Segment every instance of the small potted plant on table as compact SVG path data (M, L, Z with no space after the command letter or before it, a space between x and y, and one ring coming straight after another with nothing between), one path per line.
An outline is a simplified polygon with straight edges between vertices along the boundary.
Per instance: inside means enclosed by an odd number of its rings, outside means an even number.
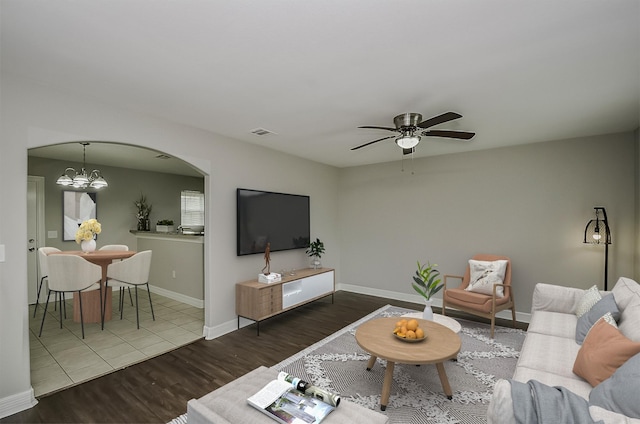
M173 220L158 220L156 226L156 230L157 232L170 233L174 231L174 224Z
M325 248L323 242L316 238L316 241L312 241L306 251L306 253L308 256L313 258L311 264L314 269L321 268L321 264L320 260L321 256L325 253Z
M416 274L413 278L414 282L412 285L415 291L419 293L425 299L426 305L423 314L423 318L429 320L433 320L433 313L431 308L432 304L432 296L442 289L443 286L439 277L440 273L436 268L437 264L431 265L428 261L426 265L421 265L419 261L417 262L418 268Z

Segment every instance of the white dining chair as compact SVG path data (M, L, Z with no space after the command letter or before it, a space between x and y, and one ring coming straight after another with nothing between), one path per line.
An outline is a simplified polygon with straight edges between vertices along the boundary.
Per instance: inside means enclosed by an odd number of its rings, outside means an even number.
M37 294L33 317L35 318L39 304L39 300L42 288L43 283L47 278L48 274L47 259L47 255L52 252L58 252L61 250L54 247L42 247L38 249L38 264L41 278L40 278L38 287L37 288ZM55 295L55 304L57 304L58 298L58 292ZM65 319L66 317L66 304L65 306Z
M97 250L125 251L128 251L129 249L127 245L121 244L112 244L108 245L104 245ZM121 287L119 291L120 298L119 305L122 303L122 299L124 288L125 287ZM128 289L131 305L133 306L133 301L130 286ZM117 262L121 261L121 259L115 259L111 262Z
M82 334L84 340L84 325L82 301L81 293L96 290L100 290L101 325L104 329L104 314L102 298L102 268L98 265L89 262L79 256L71 255L52 255L47 257L48 274L47 278L48 282L48 288L47 301L40 329L39 336L41 336L51 292L63 294L69 292L78 293L79 299ZM62 328L62 306L60 306L60 328Z
M126 288L134 287L137 325L138 330L140 328L139 317L138 286L142 285L146 285L153 319L155 322L155 317L148 283L151 263L152 251L148 250L136 254L119 262L114 262L108 265L107 272L107 279L105 288L111 287ZM120 304L121 320L123 316L123 304L122 297L120 297ZM105 298L105 307L106 305L106 296Z

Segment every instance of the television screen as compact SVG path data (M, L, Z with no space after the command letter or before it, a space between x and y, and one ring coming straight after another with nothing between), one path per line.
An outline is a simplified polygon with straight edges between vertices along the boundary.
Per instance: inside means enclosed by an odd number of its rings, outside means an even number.
M270 251L281 251L308 247L310 239L310 200L309 196L269 192L238 188L237 193L237 256L265 253L267 243L270 243Z

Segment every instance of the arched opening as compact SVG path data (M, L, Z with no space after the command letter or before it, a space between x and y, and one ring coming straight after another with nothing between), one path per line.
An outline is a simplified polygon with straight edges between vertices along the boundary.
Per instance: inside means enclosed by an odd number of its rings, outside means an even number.
M89 141L86 151L86 172L98 168L110 186L99 190L88 190L95 193L96 217L103 226L97 240L98 247L108 244L125 244L132 250L153 250L150 284L155 320L153 320L146 292L140 291L139 302L141 321L140 330L136 326L136 311L126 292L121 322L117 290L113 295L112 317L101 331L100 324L85 325L86 338L80 338L80 323L74 321L73 314L69 309L61 331L58 310L53 315L54 304L50 302L42 337L38 337L46 299L46 287L41 290L37 312L35 307L36 287L41 278L36 272L30 272L29 288L31 347L31 382L37 397L130 365L171 350L202 337L204 322L204 237L197 234L177 234L176 230L180 224L180 194L182 190L204 192L204 174L192 165L166 153L144 147L109 142ZM78 141L28 149L28 175L42 178L42 222L37 224L39 231L34 247L50 246L63 250L80 250L75 240L64 240L64 209L63 192L76 190L57 185L56 180L67 167L83 168L83 147ZM137 231L136 200L143 196L152 207L149 231ZM158 221L174 221L173 231L169 233L155 232ZM73 301L67 298L66 307L73 309ZM36 261L29 261L30 271Z

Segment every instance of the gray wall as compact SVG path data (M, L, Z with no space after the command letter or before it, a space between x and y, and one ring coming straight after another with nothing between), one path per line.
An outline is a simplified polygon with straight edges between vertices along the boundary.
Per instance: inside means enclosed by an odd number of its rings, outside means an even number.
M136 230L136 209L133 202L142 194L146 195L147 200L153 207L150 217L152 231L158 219L173 219L176 229L180 222L180 191L185 190L204 191L204 178L200 178L95 165L88 163L87 169L100 169L110 187L96 192L97 218L102 226L102 233L98 236L97 247L107 244L126 244L133 250L136 246L136 239L128 230ZM58 238L46 239L46 245L66 250L78 250L75 241L62 241L62 192L66 189L54 183L58 177L66 167L82 167L79 163L60 161L35 157L28 157L28 175L45 176L45 236L47 231L58 231Z
M400 162L342 169L340 175L341 281L350 283L363 292L387 291L414 294L410 284L418 260L436 263L443 274L463 274L467 259L477 253L503 254L511 257L513 265L513 280L517 311L530 312L533 288L538 281L585 288L595 284L603 285L604 249L600 246L584 245L582 241L585 226L594 215L593 206L605 206L611 226L613 243L610 249L609 288L620 275L634 277L634 251L636 244L636 134L625 133L580 139L557 141L404 161L404 173ZM428 149L430 141L423 140L419 148Z

